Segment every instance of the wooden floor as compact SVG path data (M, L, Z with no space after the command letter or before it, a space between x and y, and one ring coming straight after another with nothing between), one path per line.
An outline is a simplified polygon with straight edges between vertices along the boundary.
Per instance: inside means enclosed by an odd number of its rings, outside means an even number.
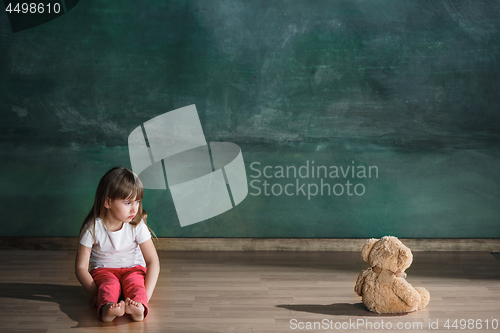
M159 252L161 263L160 279L150 304L150 315L142 322L136 323L124 316L108 324L100 322L89 304L89 298L73 274L74 251L6 251L0 253L0 332L12 333L101 332L233 332L241 333L274 332L358 332L391 331L387 326L392 324L392 331L445 332L460 330L460 320L466 320L466 332L500 331L500 326L495 331L491 326L500 322L500 259L487 252L414 252L414 264L407 270L409 283L425 287L432 293L428 308L410 314L393 316L373 314L365 310L353 288L358 273L366 267L358 252ZM330 325L308 330L300 330L298 325L307 325L308 321L313 326L315 322ZM429 330L429 323L437 322L438 330ZM443 327L449 319L450 330ZM403 329L396 329L399 322ZM457 328L452 326L455 320Z

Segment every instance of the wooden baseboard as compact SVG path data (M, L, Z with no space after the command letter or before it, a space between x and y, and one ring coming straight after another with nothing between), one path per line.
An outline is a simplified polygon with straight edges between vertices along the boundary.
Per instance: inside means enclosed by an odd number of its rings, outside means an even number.
M295 238L291 239L287 238L159 238L154 240L155 245L158 250L177 251L360 251L366 239L319 239L313 238L303 239ZM414 251L477 251L500 252L500 239L400 239ZM0 250L76 250L78 246L78 237L0 237Z

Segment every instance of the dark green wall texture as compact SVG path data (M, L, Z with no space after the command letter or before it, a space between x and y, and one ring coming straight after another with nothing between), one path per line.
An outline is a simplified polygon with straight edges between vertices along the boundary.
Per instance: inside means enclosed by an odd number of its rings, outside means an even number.
M396 236L434 238L500 238L500 135L500 1L477 0L275 1L230 0L110 1L82 0L71 12L45 24L13 34L4 12L0 16L0 147L1 211L0 236L77 236L82 220L91 206L99 178L114 165L130 167L127 144L128 134L136 127L159 114L195 103L207 141L230 141L242 148L249 185L249 195L239 206L223 214L181 229L169 191L146 190L144 202L150 225L159 237L324 237L328 238ZM302 173L286 175L287 168Z

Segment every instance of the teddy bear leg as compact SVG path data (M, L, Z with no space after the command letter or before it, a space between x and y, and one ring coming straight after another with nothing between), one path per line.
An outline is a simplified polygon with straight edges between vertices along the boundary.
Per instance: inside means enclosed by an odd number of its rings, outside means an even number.
M417 290L420 295L421 301L419 305L418 306L418 311L426 306L427 306L430 300L430 294L425 288L421 287L416 287L415 289Z

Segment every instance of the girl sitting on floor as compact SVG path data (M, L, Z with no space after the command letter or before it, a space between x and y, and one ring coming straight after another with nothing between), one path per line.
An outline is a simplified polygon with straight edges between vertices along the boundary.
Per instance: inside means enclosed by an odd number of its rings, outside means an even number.
M147 214L142 208L142 201L144 190L141 180L133 172L126 168L116 167L107 172L100 181L97 189L93 206L83 223L80 233L79 247L76 259L75 268L77 278L91 296L98 310L98 316L105 322L110 322L126 313L131 315L133 321L141 321L148 315L148 302L152 295L158 278L160 267L158 256L151 238L150 230L146 223ZM125 298L120 301L120 294Z

